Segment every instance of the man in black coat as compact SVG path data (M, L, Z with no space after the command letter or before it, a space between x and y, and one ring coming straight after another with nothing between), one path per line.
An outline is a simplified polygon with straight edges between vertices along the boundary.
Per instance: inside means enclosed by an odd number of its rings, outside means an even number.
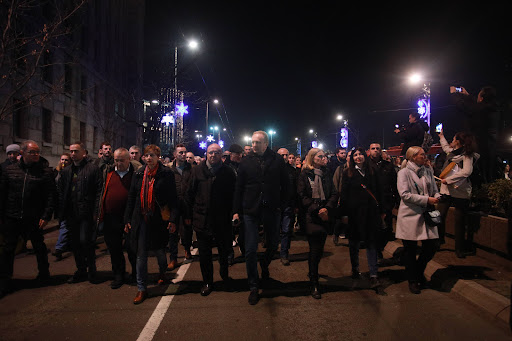
M337 146L335 156L329 160L329 162L327 166L330 171L331 176L333 176L336 171L336 169L340 166L343 168L346 163L347 153L346 148L338 147Z
M212 292L213 276L212 249L215 240L218 249L221 278L226 282L231 282L228 273L228 257L232 242L232 229L230 220L232 211L234 188L236 177L232 168L224 164L221 159L222 155L222 148L217 144L211 144L207 150L207 159L192 169L192 175L186 198L187 205L192 212L192 218L193 226L197 236L201 271L204 283L201 289L201 296L207 296Z
M283 158L268 148L268 135L263 131L255 131L252 136L252 152L241 160L238 170L238 174L235 187L234 212L233 219L235 223L244 218L245 236L245 250L246 266L250 290L249 303L254 306L259 300L259 278L257 266L257 252L259 240L259 226L261 221L263 224L267 249L263 258L260 262L262 279L269 279L269 265L278 246L279 238L281 211L286 204L288 189L288 177Z
M187 150L184 144L177 144L174 153L175 159L170 166L171 169L174 175L178 200L178 215L176 218L177 229L173 234L171 231L169 239L170 262L168 265L168 270L172 271L177 267L178 243L180 239L185 251L185 258L184 263L188 263L192 261L192 256L190 250L192 246L192 241L193 233L189 213L186 207L185 196L191 177L192 166L186 159Z
M3 172L0 181L0 297L6 294L13 271L15 250L19 236L31 240L37 259L39 273L37 277L40 280L46 280L50 277L47 250L42 231L52 217L54 205L55 184L52 171L48 166L48 162L40 156L40 149L36 142L28 140L21 145L21 160L17 163L7 166Z
M59 199L59 219L66 220L71 236L71 246L75 259L77 270L73 276L69 279L68 283L76 283L85 280L87 277L91 282L95 282L96 270L95 254L96 224L96 218L103 182L99 168L91 162L87 161L85 147L82 142L76 142L70 146L70 152L73 163L70 167L63 169L58 183Z
M370 146L370 155L369 162L371 167L373 167L378 179L382 201L380 204L382 210L385 215L384 221L385 225L377 233L377 249L379 258L382 258L382 252L390 238L392 238L393 226L393 215L392 210L399 201L399 196L397 188L397 175L392 163L383 159L381 145L378 143L372 143Z
M414 146L422 146L425 134L429 129L428 125L425 121L421 120L417 112L412 112L409 116L409 124L403 129L395 129L395 133L402 139L404 144L400 155L405 155L409 147Z

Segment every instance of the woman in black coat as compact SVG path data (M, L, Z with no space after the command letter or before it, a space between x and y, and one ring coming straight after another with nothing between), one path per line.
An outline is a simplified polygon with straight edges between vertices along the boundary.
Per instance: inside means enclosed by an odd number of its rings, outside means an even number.
M365 150L361 148L357 148L352 153L350 157L349 167L344 170L342 178L341 201L341 209L348 213L348 225L347 236L349 240L350 257L352 268L352 278L356 279L360 278L359 265L359 253L360 241L364 241L366 245L366 251L370 275L371 286L376 288L379 284L378 278L377 255L376 242L377 232L377 228L382 224L381 211L378 204L381 199L381 191L378 184L378 179L367 159Z
M322 149L312 148L306 157L306 162L300 175L297 184L297 190L301 205L301 209L305 215L305 229L310 249L308 258L309 276L311 283L311 296L319 300L321 296L318 280L318 269L319 263L322 257L329 224L334 220L334 211L337 205L338 194L333 184L332 177L327 169L324 165L325 154Z
M176 228L175 222L177 203L177 198L174 175L171 169L165 166L159 161L160 153L160 147L153 145L148 145L144 151L144 159L146 164L134 173L125 213L125 230L128 234L127 240L129 244L129 250L136 255L136 273L138 292L134 300L134 304L142 303L147 296L147 266L148 250L153 250L157 258L160 272L158 284L166 284L165 273L167 269L167 262L165 252L165 248L169 238L169 229L173 232Z

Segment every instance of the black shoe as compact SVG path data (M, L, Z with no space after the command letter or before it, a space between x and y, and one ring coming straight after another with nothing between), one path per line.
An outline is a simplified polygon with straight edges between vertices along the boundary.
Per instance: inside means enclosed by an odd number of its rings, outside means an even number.
M49 271L45 271L47 272L39 272L36 278L37 281L41 282L45 282L49 280L50 279L50 275Z
M466 257L466 256L463 252L459 251L456 251L456 254L457 258L461 258L462 259Z
M339 236L337 235L333 235L333 242L335 246L338 246L339 244Z
M254 289L250 291L250 294L248 298L248 301L250 305L256 305L258 303L259 299L259 294L258 289Z
M52 255L56 257L56 261L61 261L63 258L62 253L63 255L63 251L58 249L56 249L55 252L52 253Z
M202 287L200 292L201 296L208 296L212 291L212 284L204 284Z
M376 277L371 277L370 280L370 288L372 288L373 289L378 287L382 285L381 284L378 278Z
M97 275L96 270L90 270L87 275L88 281L92 284L96 284L97 282Z
M352 273L351 278L354 279L361 279L361 273L358 271L352 270Z
M281 260L282 265L285 266L290 266L290 262L288 258L284 257L282 257Z
M85 281L88 277L88 276L87 272L81 271L76 271L73 276L68 279L67 283L72 284L81 282Z
M421 292L421 290L419 284L416 282L409 282L409 289L411 293L416 294L420 294Z
M320 288L318 281L314 282L312 282L311 287L311 296L316 299L321 299L321 295Z
M112 281L110 285L111 289L117 289L121 287L124 283L124 279L123 276L116 276L114 280Z

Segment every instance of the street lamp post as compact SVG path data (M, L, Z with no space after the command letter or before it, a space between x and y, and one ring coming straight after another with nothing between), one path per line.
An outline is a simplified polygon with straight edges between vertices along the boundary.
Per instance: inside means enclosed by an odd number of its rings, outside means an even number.
M271 151L273 148L273 135L276 134L276 131L272 130L269 131L270 136L271 146Z
M207 137L209 130L209 99L206 103L206 118L205 133ZM214 99L213 102L214 104L218 104L219 103L218 99Z

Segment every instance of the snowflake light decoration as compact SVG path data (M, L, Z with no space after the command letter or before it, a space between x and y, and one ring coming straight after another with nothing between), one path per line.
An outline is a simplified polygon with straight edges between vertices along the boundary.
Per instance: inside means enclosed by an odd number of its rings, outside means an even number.
M176 106L176 112L178 115L185 116L183 115L188 114L188 106L181 102L180 104Z

